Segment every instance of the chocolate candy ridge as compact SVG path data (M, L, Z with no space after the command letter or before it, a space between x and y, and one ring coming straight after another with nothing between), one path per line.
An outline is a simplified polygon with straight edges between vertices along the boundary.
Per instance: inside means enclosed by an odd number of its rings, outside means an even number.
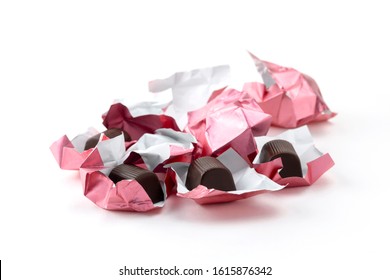
M301 165L300 160L292 144L286 140L282 140L278 139L279 140L273 140L266 143L262 148L260 155L260 162L262 163L271 161L277 158L281 158L283 164L283 168L278 172L282 178L291 177L303 177Z
M189 167L186 180L186 185L187 189L191 190L195 188L200 185L202 185L210 189L215 189L225 191L232 191L236 190L236 189L232 174L218 159L208 156L199 158L193 161Z
M116 183L122 180L136 180L144 189L154 204L164 200L164 193L158 178L156 174L148 170L139 167L134 165L126 164L121 164L113 169L109 175L109 178L115 183Z

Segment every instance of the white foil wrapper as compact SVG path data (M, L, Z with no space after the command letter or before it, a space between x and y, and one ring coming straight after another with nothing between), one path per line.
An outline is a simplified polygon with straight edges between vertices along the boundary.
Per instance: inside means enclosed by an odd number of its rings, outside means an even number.
M187 154L190 156L194 148L194 144L196 143L196 139L193 135L186 133L178 132L171 129L159 129L153 134L144 134L134 145L130 147L128 151L136 153L140 155L145 164L149 170L153 171L156 167L172 157Z
M149 97L148 99L140 102L132 102L131 99L118 99L114 100L113 104L120 103L127 107L130 113L133 117L137 117L147 115L160 115L164 113L164 109L171 103L171 98L170 100L166 100L158 99L156 95L156 98Z
M188 121L187 116L188 112L199 109L206 104L213 91L227 85L230 78L230 69L228 65L222 65L209 68L196 69L188 72L178 72L165 79L154 80L149 82L149 90L154 93L168 90L172 90L172 104L167 107L165 114L173 117L181 129L184 129Z

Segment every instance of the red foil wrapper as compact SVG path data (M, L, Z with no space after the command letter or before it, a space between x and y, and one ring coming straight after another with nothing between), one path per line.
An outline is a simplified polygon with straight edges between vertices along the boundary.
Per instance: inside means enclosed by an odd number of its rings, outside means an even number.
M127 132L130 136L132 140L137 140L146 133L154 133L157 129L162 128L170 128L177 131L180 131L175 121L172 117L161 114L162 115L147 114L134 117L126 106L120 103L116 103L111 106L108 112L103 115L103 122L104 126L108 129L113 128L118 128L122 130Z

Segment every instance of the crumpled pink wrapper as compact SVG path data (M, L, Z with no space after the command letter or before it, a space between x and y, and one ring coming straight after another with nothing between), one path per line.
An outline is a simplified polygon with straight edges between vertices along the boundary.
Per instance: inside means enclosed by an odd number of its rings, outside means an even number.
M55 141L50 147L52 153L55 158L61 169L68 170L78 170L84 162L91 154L96 148L92 148L84 151L85 144L89 138L99 133L100 132L93 128L89 128L87 132L80 134L70 141L66 135L62 136L59 140ZM108 140L109 138L101 132L99 142ZM125 142L126 148L130 147L136 141Z
M229 192L213 189L209 189L201 185L190 191L186 188L185 183L189 166L189 164L183 163L174 163L169 165L176 175L177 191L177 196L191 199L200 204L207 204L228 202L248 198L269 191L276 191L284 188L284 186L277 184L265 176L258 173L252 168L248 164L237 152L231 148L216 158L219 160L231 171L236 187L236 191L227 191Z
M187 113L191 111L199 109L207 103L207 101L214 90L227 86L230 79L230 67L227 65L221 65L207 68L195 69L190 71L178 72L167 78L154 80L149 82L149 92L158 93L166 91L171 91L171 104L165 108L165 114L173 117L176 121L179 127L182 129L187 125Z
M281 66L262 60L251 54L250 54L257 68L263 79L264 85L260 83L245 83L243 90L251 95L258 103L264 111L272 116L272 125L287 128L293 128L313 122L324 121L334 117L336 114L330 111L323 98L319 88L315 81L309 76L294 69Z
M78 170L87 157L88 157L94 149L91 149L84 151L85 144L88 139L93 136L99 133L95 128L89 128L87 132L80 134L71 140L65 135L53 143L50 147L50 149L61 169L68 170Z
M100 142L87 159L83 163L80 170L80 174L84 189L84 195L99 207L108 210L127 211L144 212L163 207L165 200L154 204L153 203L141 185L135 180L123 180L115 184L111 180L108 176L112 169L123 163L131 151L126 151L123 134L119 136ZM165 183L159 179L166 197Z
M288 141L292 144L296 152L300 159L303 173L303 178L299 177L291 177L283 178L279 175L279 171L283 166L281 159L278 158L270 162L260 163L260 152L257 156L253 162L254 167L256 171L270 178L279 184L283 185L287 185L287 187L308 186L312 184L317 180L328 170L334 165L334 162L328 153L324 154L317 149L314 145L313 139L307 126L301 126L303 127L288 130L277 136L273 137L267 136L257 137L255 138L259 151L261 150L265 143L276 139L280 139Z
M130 111L128 107L120 103L117 103L112 105L107 113L103 114L103 122L104 126L108 129L113 128L117 128L127 132L132 140L137 140L146 133L154 133L157 129L162 128L170 128L177 131L181 131L177 125L175 120L171 117L163 114L157 115L148 112L144 110L142 115L133 116ZM151 112L155 112L155 108L151 106L150 109Z
M196 157L201 156L212 155L216 156L231 148L235 149L244 159L248 159L250 163L254 158L257 152L254 136L258 136L265 135L269 130L271 123L271 116L263 112L259 105L245 93L229 88L224 88L214 92L205 106L198 110L188 113L188 125L185 129L195 136L198 141L198 148L196 153Z

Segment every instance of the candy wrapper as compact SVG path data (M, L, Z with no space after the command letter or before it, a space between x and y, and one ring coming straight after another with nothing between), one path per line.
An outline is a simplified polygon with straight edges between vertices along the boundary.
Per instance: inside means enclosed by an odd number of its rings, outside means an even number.
M190 134L175 131L171 129L159 129L153 134L144 134L134 145L129 148L129 152L139 154L149 170L154 171L159 165L174 162L190 162L192 158L192 154L196 140L194 136Z
M50 147L50 149L61 169L70 170L78 170L87 157L88 157L94 149L89 149L84 151L85 144L88 139L93 136L99 133L96 129L90 127L88 131L77 136L70 141L68 137L65 135L53 143Z
M319 88L314 79L292 68L283 67L266 61L261 60L252 54L250 54L256 66L258 71L261 75L265 86L258 83L249 83L245 84L243 90L249 93L257 101L264 111L272 116L272 124L279 127L293 128L304 125L311 122L315 122L327 120L337 115L330 111L323 98Z
M123 163L131 151L125 149L125 144L123 135L100 142L81 166L80 173L84 189L84 195L98 206L104 209L110 210L129 211L143 212L163 207L165 200L153 204L153 203L143 187L135 180L122 180L115 184L112 181L108 176L113 168ZM164 194L166 199L165 183L160 181Z
M99 139L95 139L98 142L104 141L110 139L103 133L99 133L95 128L90 128L87 132L80 134L70 141L66 135L63 136L58 140L53 143L50 148L53 154L61 169L70 170L78 170L86 159L89 157L96 147L84 150L88 139L94 136L100 135ZM133 141L125 142L126 148L130 147L135 142Z
M209 189L204 186L200 185L192 190L188 190L185 185L189 164L181 163L174 163L169 165L176 174L177 190L177 196L185 198L189 198L200 204L206 204L228 202L243 199L263 193L267 191L276 191L282 189L284 186L275 183L265 176L257 173L254 169L250 167L244 159L236 152L232 149L229 149L218 157L217 158L220 162L228 168L232 174L236 189L235 191L224 191L213 189Z
M132 114L130 111L132 107L129 108L119 102L111 106L108 112L103 115L103 124L108 129L113 128L117 128L127 132L132 140L137 140L146 133L153 133L160 128L170 128L177 131L180 130L172 117L161 114L158 115L154 113L162 111L159 105L153 106L156 103L141 103L139 108L135 111L136 106L133 106Z
M200 204L222 203L246 198L270 191L276 191L286 187L310 185L335 164L332 158L316 149L307 126L287 131L276 137L265 137L271 124L282 127L293 128L312 122L323 121L335 116L328 108L315 81L310 77L295 70L264 61L250 54L264 83L245 83L242 91L226 87L230 81L230 68L226 65L175 73L171 77L149 82L149 94L152 100L132 104L117 102L103 115L103 124L111 130L93 138L86 144L87 140L99 133L93 129L70 140L65 136L54 142L50 148L61 169L79 170L85 196L102 209L143 212L163 207L168 195L176 189L178 197L189 198ZM273 160L260 164L260 151L267 142L275 139L282 139L290 142L278 141L268 144L261 156L262 161ZM272 159L282 154L284 159ZM85 151L85 147L94 147ZM298 156L302 167L300 170Z
M266 135L271 124L271 116L263 112L257 103L245 93L229 88L225 88L214 92L206 106L199 109L188 114L188 126L186 129L198 139L198 145L197 156L214 155L219 155L229 148L234 148L243 158L248 159L250 163L254 158L257 152L254 140L254 136Z
M168 78L164 79L154 80L149 82L149 90L154 93L165 91L170 89L172 92L172 104L167 107L165 114L174 117L180 128L183 129L187 123L187 113L194 110L198 109L206 104L213 91L227 85L230 77L230 69L228 65L222 65L209 68L197 69L186 72L179 72L174 74Z
M292 177L282 178L278 172L283 166L281 159L278 158L270 162L260 163L260 153L255 159L253 163L256 171L267 176L279 184L286 185L289 187L300 186L307 186L313 184L317 179L334 165L334 162L328 153L324 154L315 147L312 137L307 126L304 126L299 128L288 130L281 134L274 137L264 136L255 138L259 150L260 152L264 144L272 140L279 139L289 141L293 146L300 160L302 169L303 177Z
M120 103L124 105L125 105L128 109L132 117L136 117L148 115L159 115L164 114L164 109L170 104L171 100L157 99L156 96L152 96L155 98L148 97L147 100L141 102L137 102L135 103L130 100L126 99L116 99L113 104Z

